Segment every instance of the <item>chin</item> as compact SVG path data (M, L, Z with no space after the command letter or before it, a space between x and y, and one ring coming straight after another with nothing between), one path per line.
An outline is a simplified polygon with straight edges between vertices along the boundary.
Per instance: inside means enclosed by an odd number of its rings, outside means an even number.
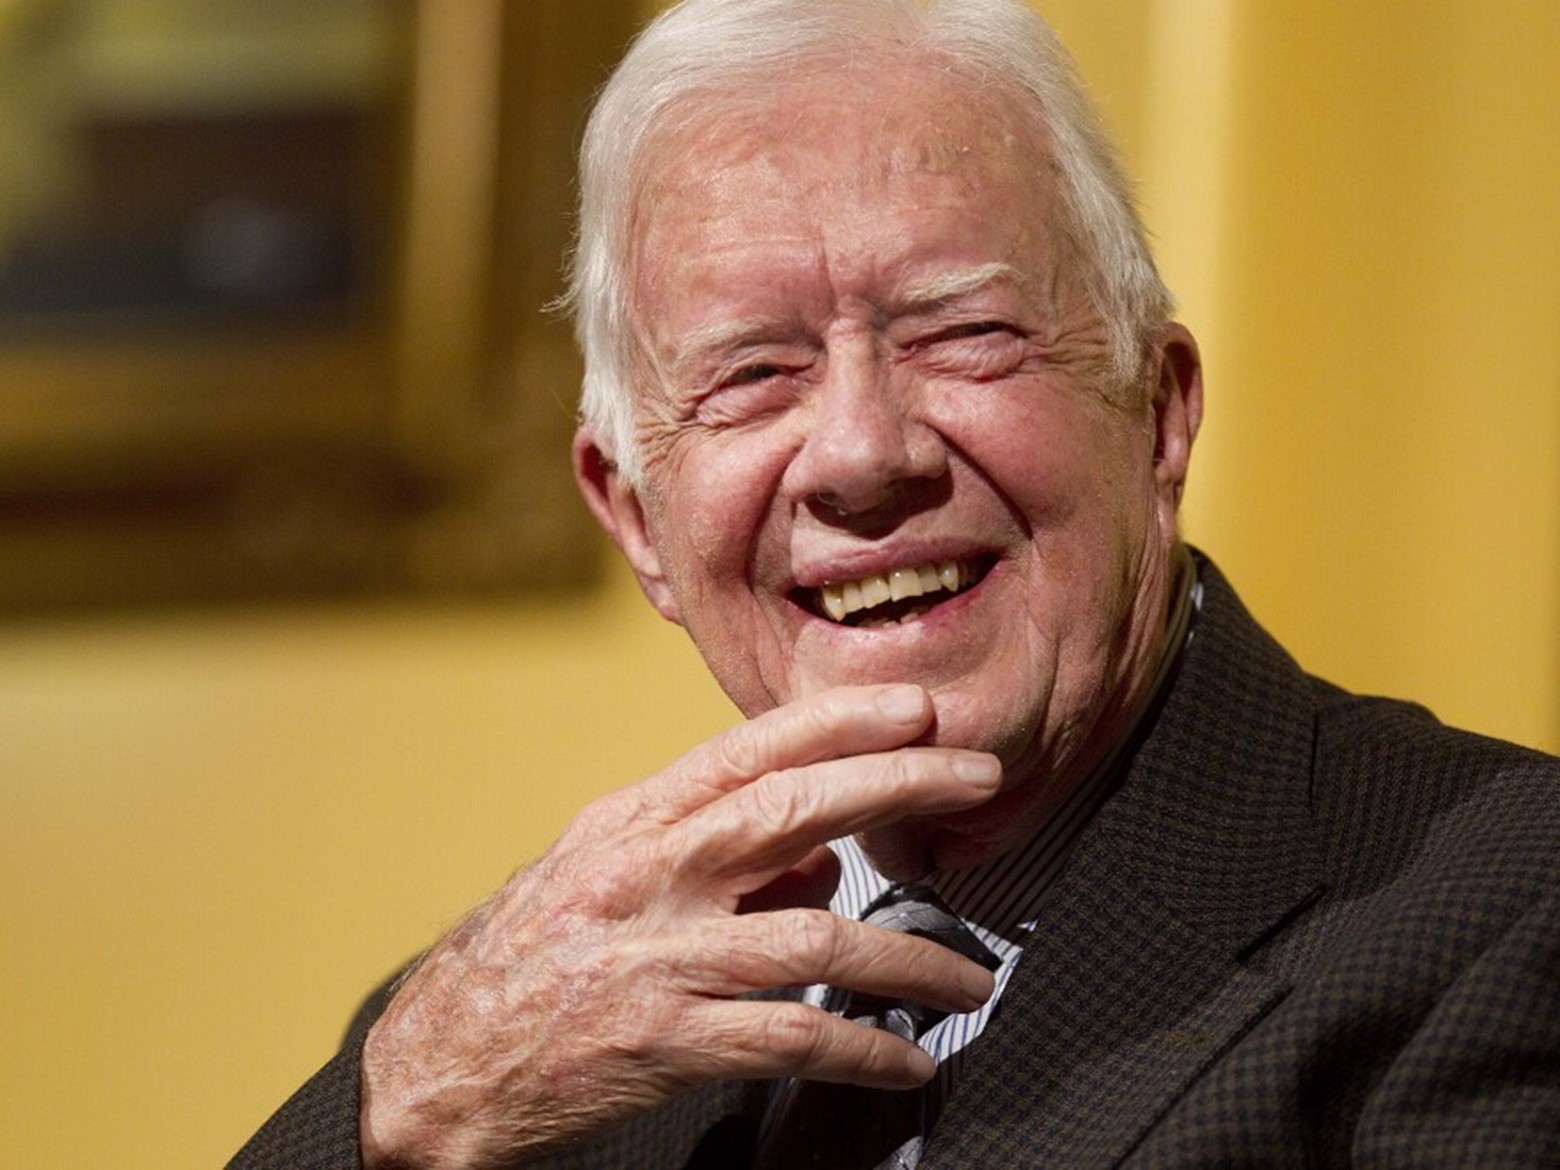
M937 867L931 841L932 825L915 820L907 820L857 835L857 842L879 873L893 881L909 881L918 879Z
M971 868L997 857L1015 843L1005 834L998 838L986 838L950 831L933 821L907 820L859 835L858 842L877 870L891 881L913 881L934 870L945 871Z
M933 869L949 871L971 868L995 859L1018 842L1005 836L999 839L991 840L954 833L934 832L928 843Z
M1004 791L1026 770L1035 756L1036 740L1040 733L1041 716L1027 714L1042 709L1039 703L1027 704L1012 701L1014 688L987 688L987 693L1000 693L1010 698L998 711L991 711L991 705L956 683L946 688L930 687L936 720L926 742L936 745L991 753L1001 760L1007 776L1004 781Z

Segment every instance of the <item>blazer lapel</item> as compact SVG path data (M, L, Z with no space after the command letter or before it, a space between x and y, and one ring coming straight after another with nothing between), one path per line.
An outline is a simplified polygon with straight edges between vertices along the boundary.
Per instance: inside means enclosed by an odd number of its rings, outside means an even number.
M1193 1081L1282 999L1289 987L1245 960L1321 893L1319 853L1308 802L1315 711L1302 673L1250 618L1216 570L1204 562L1202 611L1175 684L1124 780L1091 826L1050 898L992 1022L970 1052L921 1165L929 1169L975 1165L1118 1165Z

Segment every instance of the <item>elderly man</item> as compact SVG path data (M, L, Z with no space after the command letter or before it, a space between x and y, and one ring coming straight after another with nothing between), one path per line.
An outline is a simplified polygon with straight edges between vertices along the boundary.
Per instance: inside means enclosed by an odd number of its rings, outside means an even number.
M575 462L582 491L660 613L684 627L748 721L583 812L564 836L366 1006L341 1053L239 1155L237 1166L631 1166L1552 1164L1560 1150L1556 761L1445 729L1417 707L1353 697L1303 674L1249 618L1215 567L1178 543L1175 518L1203 405L1197 348L1170 310L1110 151L1051 33L1011 0L690 0L644 33L602 95L585 142L575 301L588 370Z

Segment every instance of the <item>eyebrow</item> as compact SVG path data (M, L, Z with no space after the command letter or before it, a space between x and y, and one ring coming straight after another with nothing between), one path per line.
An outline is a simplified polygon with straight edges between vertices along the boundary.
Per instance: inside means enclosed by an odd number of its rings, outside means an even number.
M895 298L900 313L912 313L933 308L950 301L1001 283L1023 285L1023 274L1013 265L1002 262L993 262L981 265L939 273L923 281L916 282L903 289Z
M683 338L679 339L676 347L677 357L722 351L774 332L778 326L774 317L752 316L719 321L700 328Z

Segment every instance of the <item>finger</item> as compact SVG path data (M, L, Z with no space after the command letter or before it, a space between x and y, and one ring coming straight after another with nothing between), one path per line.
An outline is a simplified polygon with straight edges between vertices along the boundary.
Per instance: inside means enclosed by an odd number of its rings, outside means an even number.
M697 1047L689 1046L678 1053L679 1061L701 1078L773 1078L790 1076L888 1089L906 1089L923 1085L935 1072L935 1062L923 1049L882 1029L848 1021L816 1007L792 1001L710 1000L689 1012L687 1036L699 1038Z
M737 905L737 914L745 914L794 907L826 908L837 889L841 873L839 859L828 846L818 846L766 885L742 897Z
M937 942L848 919L817 909L794 909L753 914L725 920L679 942L671 973L685 989L699 994L729 997L769 989L825 984L887 998L912 1000L952 1013L975 1011L994 991L994 976L985 968Z
M991 754L948 748L904 748L772 772L714 802L674 827L666 841L672 856L683 858L688 870L719 884L730 884L738 897L766 884L820 844L911 817L944 814L977 806L994 796L1001 782L1001 763Z
M822 760L888 750L911 742L929 728L933 715L932 703L923 688L908 683L876 686L836 688L805 697L737 725L691 750L653 777L596 802L592 813L602 829L635 823L668 824L771 771L808 765Z

